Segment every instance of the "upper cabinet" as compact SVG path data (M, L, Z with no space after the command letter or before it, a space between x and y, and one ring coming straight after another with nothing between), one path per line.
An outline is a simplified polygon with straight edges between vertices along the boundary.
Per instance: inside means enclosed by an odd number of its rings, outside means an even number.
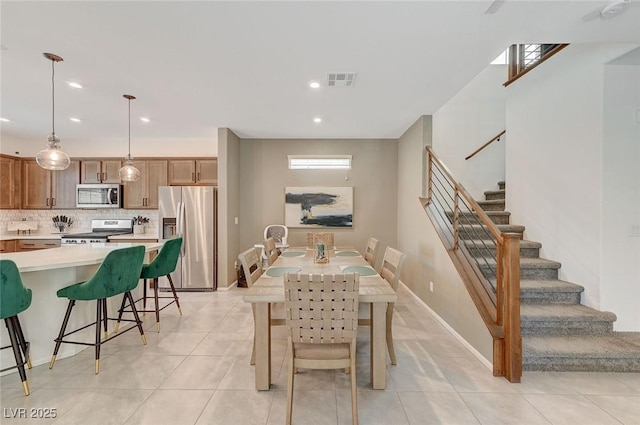
M114 183L118 184L121 183L118 172L122 165L122 161L113 159L114 160L81 160L81 183Z
M43 169L37 164L35 160L23 160L22 163L22 208L27 209L67 209L76 208L76 203L75 194L76 186L80 181L80 162L76 160L72 160L70 165L66 170L60 171L52 171Z
M140 171L141 175L139 180L132 182L126 182L124 186L125 190L124 195L124 207L128 209L158 209L158 187L167 185L167 160L137 160L132 163Z
M21 167L22 163L20 158L10 157L11 156L0 155L0 209L18 209L22 206L20 200L21 194Z
M183 159L169 160L169 185L217 185L217 158L209 159Z

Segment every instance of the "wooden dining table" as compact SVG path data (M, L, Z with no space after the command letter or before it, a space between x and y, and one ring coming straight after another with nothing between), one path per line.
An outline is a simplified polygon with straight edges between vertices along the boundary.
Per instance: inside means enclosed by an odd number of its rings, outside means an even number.
M245 302L252 303L254 307L255 329L255 386L257 390L270 390L271 379L271 303L284 303L284 272L336 274L350 272L355 268L360 272L359 299L361 306L370 306L370 359L371 381L373 389L386 389L386 311L387 303L397 301L397 295L386 280L373 270L360 254L354 248L346 247L327 250L329 260L326 264L314 262L315 250L295 247L286 250L278 258L246 292L243 298Z

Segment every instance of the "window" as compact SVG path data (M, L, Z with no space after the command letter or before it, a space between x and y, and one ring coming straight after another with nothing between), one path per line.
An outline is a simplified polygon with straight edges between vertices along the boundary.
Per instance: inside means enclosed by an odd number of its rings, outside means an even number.
M309 169L351 169L352 155L288 155L288 165L290 170Z

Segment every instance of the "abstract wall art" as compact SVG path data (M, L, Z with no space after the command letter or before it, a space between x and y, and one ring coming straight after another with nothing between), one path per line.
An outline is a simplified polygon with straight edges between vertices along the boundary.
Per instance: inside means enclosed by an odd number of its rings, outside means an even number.
M332 227L349 228L353 227L353 187L285 187L285 226L290 227Z

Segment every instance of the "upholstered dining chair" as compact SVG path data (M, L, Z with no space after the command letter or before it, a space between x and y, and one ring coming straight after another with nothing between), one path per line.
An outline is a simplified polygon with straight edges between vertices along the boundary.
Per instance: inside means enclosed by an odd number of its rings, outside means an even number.
M316 243L320 242L324 243L326 249L331 249L335 246L334 241L334 232L308 232L307 235L307 247L314 248Z
M357 425L358 421L356 374L356 342L358 322L359 294L359 277L356 273L346 274L300 274L290 273L285 276L284 288L285 292L285 317L288 336L288 368L286 424L291 425L293 404L294 376L298 369L345 369L351 374L352 424Z
M264 251L267 258L267 262L270 267L277 259L279 254L279 253L277 248L273 237L268 237L264 242Z
M25 287L16 264L10 260L0 260L0 318L4 319L8 332L11 344L0 349L3 349L11 347L16 361L16 365L3 368L0 372L4 372L17 367L24 391L27 397L30 393L29 386L25 370L25 364L30 370L29 344L26 340L17 315L30 307L32 299L32 290Z
M377 238L370 237L368 240L364 255L364 259L373 267L375 268L375 261L377 253L379 242Z
M137 287L142 268L145 251L144 246L134 246L126 248L116 249L108 253L94 275L87 281L68 286L57 291L57 297L62 298L67 298L69 302L58 336L55 340L55 348L49 366L50 370L54 366L57 354L62 343L70 343L95 347L95 373L99 374L100 349L102 344L137 327L140 333L143 344L147 343L141 321L139 317L131 291ZM130 327L108 338L108 320L117 320L108 317L107 304L107 299L121 294L125 297L134 316L134 320L122 319L120 321L134 322L135 326ZM91 301L96 300L96 321L78 329L65 333L73 308L78 301ZM82 329L92 326L95 323L95 343L89 343L67 340L66 337ZM101 323L104 327L105 339L100 338Z
M144 313L151 312L155 313L157 331L160 332L160 311L175 303L181 317L182 313L179 301L171 275L175 271L179 258L183 240L182 236L165 242L157 256L148 264L144 264L141 271L140 278L144 280L143 285L143 296L134 302L143 301L143 306L142 310L138 309L138 313ZM166 276L168 280L172 294L171 296L159 296L159 277ZM153 282L153 296L155 303L153 310L147 310L147 299L152 298L147 295L147 282L150 278ZM126 298L124 298L120 309L115 331L118 331L123 312L132 312L129 310L125 311L124 306ZM172 300L160 308L160 299L170 299Z

